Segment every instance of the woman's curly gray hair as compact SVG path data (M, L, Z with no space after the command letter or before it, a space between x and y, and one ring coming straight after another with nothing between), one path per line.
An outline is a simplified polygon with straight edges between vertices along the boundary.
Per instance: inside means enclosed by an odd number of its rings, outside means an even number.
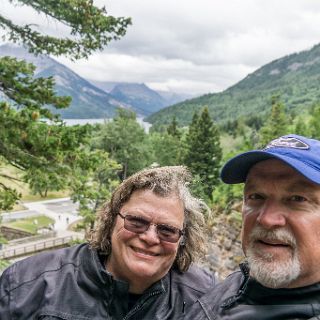
M103 254L109 255L112 249L111 241L111 237L118 213L122 207L129 199L134 191L139 190L152 190L156 195L164 197L175 195L179 197L183 204L185 217L183 243L179 248L177 254L174 264L181 272L188 270L190 264L204 257L205 253L204 215L208 208L204 202L192 196L189 190L188 185L191 179L191 175L185 167L181 166L169 166L142 170L123 181L112 194L111 200L104 205L99 213L97 221L94 229L90 235L89 240L91 247L98 250Z

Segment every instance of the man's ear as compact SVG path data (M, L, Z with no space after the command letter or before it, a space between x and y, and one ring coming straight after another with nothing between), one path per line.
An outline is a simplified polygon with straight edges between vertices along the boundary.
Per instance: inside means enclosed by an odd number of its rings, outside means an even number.
M184 246L185 244L185 238L183 235L182 237L179 244L180 246Z

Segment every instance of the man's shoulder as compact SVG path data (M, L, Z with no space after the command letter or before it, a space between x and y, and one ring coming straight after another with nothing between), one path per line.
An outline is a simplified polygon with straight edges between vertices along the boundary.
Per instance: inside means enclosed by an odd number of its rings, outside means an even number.
M176 270L172 270L172 278L174 282L178 285L183 287L187 287L193 290L205 293L206 292L217 285L218 281L214 273L205 268L195 265L191 265L186 272L180 272Z
M240 270L234 272L230 274L227 278L216 285L213 290L209 291L201 297L201 303L211 305L213 304L213 300L214 301L216 302L214 304L219 303L237 294L243 282L244 278L242 273Z
M198 320L211 319L207 314L213 314L213 311L221 306L221 304L227 301L233 297L238 291L240 287L243 280L243 276L241 271L235 271L229 275L226 279L219 283L213 288L201 296L193 305L188 312L188 319L196 319Z

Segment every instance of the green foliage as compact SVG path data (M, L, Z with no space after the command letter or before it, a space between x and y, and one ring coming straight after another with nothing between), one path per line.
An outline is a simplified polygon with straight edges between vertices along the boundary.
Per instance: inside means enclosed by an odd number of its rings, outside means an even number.
M272 98L272 104L271 113L265 124L260 131L260 146L262 147L268 144L272 140L280 136L290 133L288 130L289 123L288 118L285 111L285 107L283 103L278 99L280 98L276 96Z
M51 113L45 106L47 105L51 105L56 108L66 108L71 101L69 97L62 97L56 96L54 89L54 80L52 77L46 78L34 78L34 74L35 66L22 60L17 60L16 58L6 57L0 57L0 89L7 98L10 99L10 104L12 105L17 109L25 108L26 110L22 113L20 115L26 118L35 120L41 117L50 119L54 119ZM8 111L9 107L8 103L2 101L1 106L2 111ZM24 122L22 118L20 122Z
M269 108L270 102L270 98L276 94L280 95L289 112L294 111L300 114L305 110L308 110L312 105L320 100L319 83L320 64L318 59L320 52L320 45L316 45L310 50L284 57L265 65L246 77L235 85L220 93L207 94L199 97L182 102L153 114L145 119L149 122L160 126L164 124L169 124L174 115L177 118L180 125L187 125L191 123L193 114L205 105L207 105L210 112L218 123L224 123L229 120L233 121L240 117L249 118L256 115L262 118L266 116L266 112ZM256 131L260 125L257 123Z
M212 198L212 206L215 212L225 213L226 214L230 213L234 204L241 202L243 194L243 184L234 184L236 185L225 184L221 182L217 185L213 191Z
M162 166L179 165L183 164L183 160L186 146L185 141L185 130L178 128L177 122L174 116L169 126L167 126L166 130L156 131L151 131L148 137L149 149L153 150L153 162L158 164Z
M83 144L87 143L90 130L90 126L78 126L68 127L61 123L57 123L54 125L49 125L42 123L34 122L26 132L26 139L29 144L33 146L34 155L43 158L45 157L50 160L35 168L26 171L23 176L24 181L28 182L34 194L39 194L43 197L47 196L48 191L59 191L67 188L74 176L72 170L77 164L78 158L83 157Z
M305 136L309 136L309 129L306 123L305 116L304 118L300 117L296 120L295 127L293 131L296 134Z
M39 120L39 115L43 110L40 105L36 106L39 102L34 99L33 105L29 109L26 105L23 109L16 109L7 102L0 103L2 110L0 114L0 123L3 130L0 131L0 152L3 164L9 164L20 170L23 181L29 183L31 189L34 193L38 193L42 196L46 196L48 191L66 189L68 182L68 177L71 173L69 165L76 158L76 154L81 151L81 146L86 140L89 133L88 126L68 127L62 122L50 116L48 109L44 113L54 120L51 125ZM15 190L7 187L3 183L0 199L0 208L4 210L9 209L19 196ZM7 178L15 179L16 178L1 174Z
M157 164L161 166L180 165L182 164L181 156L183 145L181 140L176 136L171 135L167 133L159 133L156 132L149 134L148 139L149 149L152 150L152 162Z
M84 228L92 229L94 224L96 211L102 206L102 204L106 201L110 200L112 192L119 182L116 174L120 167L115 161L109 158L108 154L100 150L93 151L85 151L78 155L76 163L73 167L73 177L71 185L70 183L71 194L71 198L79 203L79 213L84 219L83 224Z
M212 121L208 112L208 108L204 108L200 116L195 113L187 135L187 149L184 162L190 169L193 174L198 176L202 184L203 192L206 196L207 199L211 199L213 189L218 182L220 163L222 155L222 151L220 145L220 136L216 125Z
M49 109L67 108L72 98L64 96L57 96L54 90L54 78L34 78L35 67L31 64L8 57L2 57L0 61L0 91L1 95L0 108L0 162L6 166L10 165L20 170L23 181L29 183L33 192L45 196L49 190L58 190L78 184L75 180L79 171L83 174L79 179L95 181L91 175L93 167L89 165L83 166L83 158L91 159L97 155L91 155L83 146L87 143L90 132L87 127L68 127ZM0 13L0 28L4 29L8 40L25 45L31 53L40 54L66 55L73 59L86 57L93 52L104 47L112 40L118 39L125 34L127 26L131 23L130 19L107 16L105 8L100 9L93 5L92 0L58 0L54 1L34 0L9 1L32 7L39 13L43 13L70 28L69 37L64 38L54 37L42 34L34 30L32 25L27 24L19 26ZM20 196L16 190L9 187L4 183L0 183L0 210L9 210ZM114 164L102 157L105 170L114 170ZM19 178L0 173L0 177L11 180ZM94 162L88 159L88 163ZM50 120L50 123L44 122Z
M167 129L167 133L172 136L178 138L176 139L180 139L181 135L181 133L180 133L178 128L178 124L176 120L176 117L174 116L172 121L168 127Z
M309 127L308 125L310 136L311 137L316 139L320 139L320 104L316 104L312 107L311 111L310 116L311 114L311 119L309 122Z
M245 123L246 125L251 128L257 131L263 126L263 118L259 115L252 115L247 117L246 116Z
M135 113L131 111L122 109L118 109L118 115L111 121L101 126L101 132L97 133L97 137L94 143L94 147L108 152L111 158L117 161L123 167L120 171L120 176L122 180L137 171L151 164L151 154L147 142L147 136L142 127L137 122Z
M35 173L39 174L39 182L43 173L51 171L50 175L64 173L67 156L66 151L73 152L82 141L82 134L78 134L76 141L70 141L70 129L66 128L45 106L51 105L58 108L66 107L71 100L67 97L56 97L53 88L54 83L53 79L33 78L34 66L13 58L5 57L0 59L0 89L8 100L0 102L0 151L1 163L9 164L25 173L23 179L38 191L45 186L36 186L33 182L37 177ZM5 210L10 209L19 196L18 192L2 183L0 187L0 209ZM41 117L52 120L52 126L40 121ZM8 179L16 179L2 173L0 175ZM46 184L45 178L42 183Z
M292 132L293 132L297 134L306 136L317 139L320 139L320 106L319 102L314 104L311 108L308 113L303 113L298 115L294 120L294 122Z
M0 259L0 271L4 270L5 269L10 266L10 262L9 261Z
M19 199L21 195L14 189L8 187L4 184L0 182L0 210L7 210L11 209L14 203ZM3 176L3 174L0 175Z
M11 2L15 2L32 7L36 11L54 19L69 27L71 37L60 38L42 34L34 29L32 25L26 24L21 26L8 19L4 15L0 15L0 27L6 31L8 40L17 43L21 43L27 46L30 52L37 54L43 53L57 55L66 55L74 59L86 58L92 53L97 50L101 50L104 46L108 45L110 41L116 40L125 35L126 29L131 23L131 19L122 17L116 18L112 16L108 16L105 8L99 8L93 5L93 1L89 0L58 0L54 1L40 0L8 0Z
M85 239L81 239L77 238L79 239L74 239L69 241L68 243L68 247L69 245L70 247L76 245L85 243L88 241Z

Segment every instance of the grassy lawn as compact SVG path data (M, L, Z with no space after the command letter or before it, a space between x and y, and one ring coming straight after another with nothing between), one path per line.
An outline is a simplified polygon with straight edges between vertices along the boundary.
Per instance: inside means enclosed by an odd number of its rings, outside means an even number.
M68 191L66 190L62 191L58 191L54 192L54 191L48 193L47 197L41 197L40 195L28 194L23 195L21 200L25 202L30 202L46 200L54 199L59 198L68 197L69 195Z
M38 194L34 196L26 183L19 181L11 180L0 176L0 182L9 187L17 190L22 196L21 198L22 202L29 202L45 200L66 197L69 195L68 190L65 190L57 192L49 192L47 198L43 198ZM7 165L2 165L0 168L0 174L2 173L6 175L14 177L19 179L22 175L22 172L15 168L11 166ZM22 204L17 203L14 207L12 211L16 211L25 209Z
M48 227L49 225L54 223L54 220L46 216L33 216L35 217L31 217L23 219L15 220L8 223L3 224L4 226L21 230L29 232L33 234L36 234L38 229L40 229Z

